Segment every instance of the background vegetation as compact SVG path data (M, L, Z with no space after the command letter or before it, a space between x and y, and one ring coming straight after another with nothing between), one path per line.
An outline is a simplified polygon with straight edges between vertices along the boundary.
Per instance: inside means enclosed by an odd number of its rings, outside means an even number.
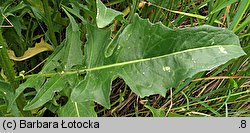
M250 16L249 0L151 0L145 1L133 0L101 0L106 6L115 10L121 11L127 20L136 12L143 18L148 18L151 22L155 23L160 21L166 26L170 28L177 28L192 27L205 24L220 27L226 28L234 32L240 38L240 42L247 55L238 58L210 71L202 72L196 75L191 79L184 80L178 87L169 89L165 97L158 95L141 98L132 92L122 79L117 79L112 83L111 102L111 108L107 109L95 103L95 110L98 116L203 116L231 117L240 116L250 116L250 82L249 78L250 72L249 56L250 52ZM4 81L10 82L11 88L15 89L27 80L21 78L41 72L45 62L52 53L52 50L61 47L63 41L66 37L67 26L72 23L72 17L79 26L80 38L83 43L82 49L86 41L87 23L95 24L96 6L95 0L17 0L1 0L0 3L0 22L2 22L0 30L0 40L1 46L14 51L16 57L1 51L1 74L0 78L1 82L0 86L7 86ZM53 99L43 106L31 111L21 111L24 116L58 116L57 110L59 106L64 106L68 99L66 95L56 94ZM23 108L26 102L34 98L36 91L33 87L28 87L17 100L18 108ZM8 104L3 93L1 93L0 106L0 116L13 116L13 112L11 113L7 112ZM112 30L112 36L115 37L119 32L124 22L116 20L109 26ZM43 48L34 50L39 52L35 55L34 52L24 54L29 48L34 47L36 43L41 43ZM5 64L3 59L9 60ZM42 37L46 42L41 41ZM67 12L71 14L71 19ZM47 46L44 51L44 45ZM49 43L52 47L48 46Z

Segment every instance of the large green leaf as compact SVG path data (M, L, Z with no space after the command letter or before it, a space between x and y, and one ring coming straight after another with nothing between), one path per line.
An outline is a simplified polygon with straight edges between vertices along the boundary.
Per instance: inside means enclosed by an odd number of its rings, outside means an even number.
M124 15L122 13L112 9L106 7L100 0L96 0L97 12L96 19L97 25L99 28L103 28L110 24L116 17Z
M83 54L81 49L82 45L82 43L80 39L80 34L81 34L79 30L80 29L78 25L72 16L65 10L64 10L68 17L69 17L70 21L70 25L67 27L66 32L65 49L65 51L63 63L65 64L64 69L66 70L70 70L73 66L77 65L81 65L82 63L83 58Z
M92 100L96 101L101 104L110 106L107 98L108 98L110 94L110 89L112 78L111 74L112 75L113 71L103 71L99 70L97 71L89 72L86 76L84 81L83 81L73 90L71 98L76 100L74 101L78 101L84 98L86 100ZM84 66L85 64L87 68L95 68L101 66L105 64L108 64L107 60L105 60L104 51L105 47L109 44L110 40L111 32L107 30L102 30L97 28L90 25L87 25L87 33L88 31L86 45L84 51L85 51L85 55ZM80 92L81 96L79 97ZM92 90L89 89L92 88Z
M31 110L39 107L43 105L47 102L53 98L55 92L59 92L63 90L66 86L67 88L67 83L64 77L65 76L57 75L52 77L46 81L47 83L42 86L41 89L39 89L37 94L36 95L32 100L32 101L27 104L24 108L24 110Z
M87 68L86 70L87 74L85 78L72 92L73 102L83 98L86 100L93 100L106 107L110 107L109 97L112 79L118 76L122 77L134 92L138 95L142 97L148 96L154 94L160 94L164 96L168 88L177 86L182 81L201 71L209 70L222 64L234 58L236 58L245 54L243 50L241 49L238 37L229 30L208 26L201 26L193 28L175 29L169 29L160 23L156 24L152 24L147 20L143 20L136 14L131 24L126 27L119 37L117 43L117 47L111 57L105 59L103 49L107 46L110 36L110 32L101 30L91 26L88 26L88 42L86 43L85 54L88 61L86 62Z

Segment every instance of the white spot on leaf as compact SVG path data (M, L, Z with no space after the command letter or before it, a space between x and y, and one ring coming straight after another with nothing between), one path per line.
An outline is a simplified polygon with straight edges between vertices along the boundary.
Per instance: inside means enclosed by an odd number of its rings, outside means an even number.
M166 67L163 66L163 72L164 71L170 72L171 70L172 69L168 66L164 66Z
M64 74L66 72L62 71L61 70L61 74Z
M128 34L128 39L129 37L133 34Z
M226 54L227 54L227 52L224 47L220 46L219 45L219 49L221 53Z
M196 62L196 60L192 58L192 60L195 64Z
M211 44L212 46L215 42L214 39L211 39Z

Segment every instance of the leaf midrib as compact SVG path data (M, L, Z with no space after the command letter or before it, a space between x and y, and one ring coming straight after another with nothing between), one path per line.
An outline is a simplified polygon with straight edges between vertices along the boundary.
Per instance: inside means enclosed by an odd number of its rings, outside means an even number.
M67 72L62 71L61 73L42 73L30 75L28 75L24 77L25 79L30 78L34 76L40 76L51 77L55 75L62 75L60 74L68 75L82 73L104 69L115 67L126 65L133 64L137 63L142 62L153 60L166 57L175 55L187 52L191 52L193 51L207 49L223 47L228 46L241 48L240 47L239 45L217 45L215 46L203 47L191 49L185 50L164 55L155 57L142 59L129 61L113 64L105 65L97 67L89 68L82 69L74 71L65 71ZM17 81L19 79L23 79L23 77L17 77Z
M129 61L113 64L107 65L96 67L84 69L77 71L80 72L93 71L104 69L115 67L131 64L135 64L136 63L148 61L157 59L166 57L176 55L183 53L190 52L198 50L208 49L217 48L228 46L235 47L241 47L237 45L217 45L215 46L204 47L189 49L185 50L176 52L169 54L164 55L155 57L142 59Z

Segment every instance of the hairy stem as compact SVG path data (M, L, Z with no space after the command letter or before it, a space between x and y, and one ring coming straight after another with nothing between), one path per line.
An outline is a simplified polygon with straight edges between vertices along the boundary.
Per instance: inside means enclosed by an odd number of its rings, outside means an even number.
M6 48L7 46L5 40L4 40L2 35L2 31L0 29L0 43L2 47L0 50L0 62L3 70L6 76L8 81L11 85L13 89L13 92L15 92L15 90L19 85L19 84L15 79L15 72L10 60L7 52L7 48ZM23 111L23 109L25 105L26 101L25 103L25 97L24 99L23 95L20 95L16 101L18 108L21 113L22 116L31 116L31 113L28 111Z

